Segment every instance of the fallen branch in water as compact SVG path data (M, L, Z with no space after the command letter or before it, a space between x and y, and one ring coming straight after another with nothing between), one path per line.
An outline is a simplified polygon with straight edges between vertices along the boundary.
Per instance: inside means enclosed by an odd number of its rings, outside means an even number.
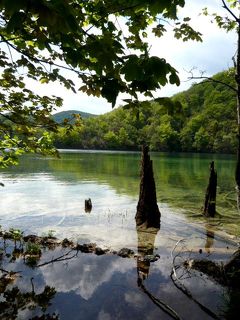
M13 275L21 273L23 271L10 271L0 268L0 271L4 273L7 273L9 275Z
M71 256L70 257L66 257L72 252L76 250L71 249L73 250L71 250L64 254L56 258L52 258L51 260L38 265L35 267L40 267L56 262L64 261L72 259L77 256L78 252L77 252Z
M180 316L177 314L175 310L174 310L168 305L163 301L157 298L150 293L143 284L142 280L140 279L138 279L138 285L142 290L153 302L156 305L171 317L174 319L179 320L181 320Z
M176 257L180 254L173 256L173 254L177 247L179 243L185 241L185 239L180 239L180 241L179 239L171 252L172 261L172 270L170 276L171 279L176 288L183 292L184 294L194 302L207 314L214 319L220 319L217 315L208 308L202 304L196 299L195 299L191 293L185 286L181 280L177 275L177 273L175 263ZM175 280L174 278L175 276Z
M174 285L181 291L189 298L194 302L206 313L214 319L220 319L216 314L199 302L198 300L194 298L190 291L184 286L180 280L174 279L173 280L173 275L174 275L173 271L172 271L170 276L172 281L173 281ZM180 284L177 283L177 281L180 281Z

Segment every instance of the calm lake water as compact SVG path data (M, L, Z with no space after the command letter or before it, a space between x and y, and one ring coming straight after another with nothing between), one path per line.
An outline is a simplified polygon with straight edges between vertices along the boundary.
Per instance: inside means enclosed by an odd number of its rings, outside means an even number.
M132 248L135 253L144 257L148 250L160 256L159 260L151 263L110 255L101 256L82 254L67 262L59 262L32 270L27 268L20 259L11 265L11 269L22 270L24 276L16 281L19 288L25 292L31 290L31 278L34 278L35 289L39 292L47 285L54 287L57 292L47 312L60 314L60 319L97 319L101 320L118 319L172 319L156 303L151 296L157 297L176 310L182 319L212 319L175 287L170 278L174 254L179 254L179 258L195 256L224 262L227 258L225 252L233 253L237 248L237 244L240 234L240 214L236 207L234 174L235 160L234 156L152 153L158 203L161 213L161 230L146 234L136 229L134 218L138 199L139 183L140 153L131 152L91 152L67 151L61 150L61 159L36 157L23 157L18 167L0 171L0 180L5 186L0 188L0 224L4 230L10 227L20 228L26 233L46 234L52 229L58 238L69 238L80 243L95 242L100 246L117 250L124 247ZM234 319L229 311L234 303L235 297L225 289L203 276L189 276L184 278L185 284L195 297L223 319ZM213 218L204 218L201 213L209 174L209 163L214 159L218 175L217 216ZM19 319L29 319L40 312L26 309L20 312ZM54 253L46 251L42 258L43 262L62 254L57 249ZM93 207L90 213L84 211L84 200L92 198ZM140 273L148 293L139 288L138 281ZM185 239L175 247L180 239ZM201 256L198 249L202 249ZM238 307L235 303L234 310Z
M53 229L57 237L70 237L75 240L95 241L100 245L104 244L111 247L135 246L136 240L135 223L134 219L138 199L139 187L140 154L125 152L89 152L67 151L62 150L60 159L48 158L24 157L18 167L0 171L0 180L6 185L0 189L1 196L0 211L0 223L4 228L13 227L18 227L27 232L46 233ZM205 228L209 227L229 233L232 237L240 235L240 214L236 208L236 202L234 177L235 161L234 156L154 153L151 156L153 162L159 207L162 215L162 228L170 229L175 232L181 226L186 228L186 222L197 222L199 226ZM215 160L218 174L218 190L217 205L218 215L213 219L205 219L201 214L209 173L209 164L210 160ZM84 200L92 198L93 208L90 214L84 212Z

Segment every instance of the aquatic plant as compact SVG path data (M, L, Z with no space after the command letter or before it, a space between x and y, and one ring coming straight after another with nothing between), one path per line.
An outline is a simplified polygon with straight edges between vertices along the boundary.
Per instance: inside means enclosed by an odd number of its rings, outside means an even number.
M41 255L41 248L39 244L30 242L27 242L26 248L25 255L29 255L33 256L34 255L39 255L37 256Z
M14 240L14 244L16 248L16 245L17 241L20 241L20 244L23 237L23 231L19 230L21 229L10 228L9 231L10 238Z

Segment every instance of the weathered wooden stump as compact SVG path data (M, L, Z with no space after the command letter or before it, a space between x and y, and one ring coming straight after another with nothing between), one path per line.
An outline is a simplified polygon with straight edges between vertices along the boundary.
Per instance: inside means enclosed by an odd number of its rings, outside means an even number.
M214 216L216 212L216 199L217 179L217 173L215 169L214 168L214 162L213 160L210 164L210 174L208 186L206 191L204 207L203 211L204 215L212 217L214 217Z
M161 215L157 203L155 183L154 178L152 164L149 154L148 155L149 150L147 146L143 146L142 150L141 169L141 177L140 188L139 199L137 207L137 212L135 218L137 227L143 224L148 228L151 227L160 228L160 217Z
M88 199L86 199L85 202L85 211L86 213L90 213L92 209L92 203L90 198Z

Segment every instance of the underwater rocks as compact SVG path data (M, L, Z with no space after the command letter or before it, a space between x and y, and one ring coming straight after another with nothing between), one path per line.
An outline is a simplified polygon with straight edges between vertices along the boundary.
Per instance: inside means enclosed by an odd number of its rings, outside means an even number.
M24 236L19 232L22 236L17 239L17 241L22 249L21 250L22 255L26 258L32 257L36 257L40 258L41 254L41 248L48 248L49 250L53 250L61 245L64 249L68 248L84 253L91 253L100 256L105 254L109 254L116 255L123 258L128 258L143 259L144 261L153 262L157 261L160 257L158 254L154 255L141 255L141 257L131 249L127 248L123 248L117 251L99 247L96 243L84 243L82 244L78 243L74 243L73 241L66 238L61 241L55 237L51 236L39 236L32 234ZM7 240L15 242L16 239L14 238L13 233L6 231L0 231L0 237L5 241ZM27 248L23 251L23 244Z
M117 253L117 255L121 257L125 258L129 257L128 258L134 255L134 251L130 249L126 248L124 248L120 249Z

